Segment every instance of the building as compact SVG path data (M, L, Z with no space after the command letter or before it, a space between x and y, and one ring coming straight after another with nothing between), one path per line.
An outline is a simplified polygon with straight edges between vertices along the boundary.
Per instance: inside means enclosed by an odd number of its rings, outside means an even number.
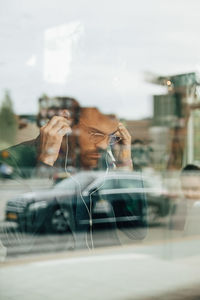
M153 102L154 109L152 133L154 135L154 139L157 132L157 140L155 144L156 151L157 163L161 169L166 168L171 170L175 169L176 170L181 168L184 164L197 162L200 163L200 151L199 147L200 135L199 125L200 125L199 117L200 101L198 93L200 81L197 73L194 72L190 73L168 76L164 76L152 77L150 81L155 84L166 86L166 94L162 95L153 95ZM159 140L159 134L161 140Z

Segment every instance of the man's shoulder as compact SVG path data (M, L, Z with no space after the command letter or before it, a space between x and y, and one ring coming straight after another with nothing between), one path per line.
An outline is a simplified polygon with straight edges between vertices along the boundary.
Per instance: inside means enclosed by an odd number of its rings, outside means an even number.
M1 150L0 153L0 161L12 166L18 165L16 166L21 167L23 166L26 167L31 167L35 165L36 163L36 158L37 140L35 139L33 140L27 141L10 147L6 149Z

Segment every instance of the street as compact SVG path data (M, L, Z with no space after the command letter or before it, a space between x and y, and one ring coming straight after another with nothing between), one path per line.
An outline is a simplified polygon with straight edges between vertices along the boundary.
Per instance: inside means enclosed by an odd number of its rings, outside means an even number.
M18 231L16 226L2 222L0 232L0 239L4 250L0 261L14 260L14 259L27 257L35 255L54 253L69 253L83 249L88 249L85 240L85 235L78 233L76 239L81 242L77 244L80 246L78 248L75 242L75 237L72 233L60 234L40 234L22 233ZM148 227L147 236L142 241L129 238L129 231L131 234L131 228L126 228L126 231L122 231L118 229L114 231L103 229L96 229L93 233L92 238L96 249L117 246L128 246L149 245L153 245L159 243L163 245L160 250L159 256L171 256L170 241L182 238L181 232L169 230L166 224L164 223ZM88 243L90 243L90 237L87 235Z

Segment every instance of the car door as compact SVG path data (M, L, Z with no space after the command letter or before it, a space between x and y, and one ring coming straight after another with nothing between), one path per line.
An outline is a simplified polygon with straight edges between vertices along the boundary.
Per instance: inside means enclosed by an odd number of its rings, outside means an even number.
M94 223L111 223L116 221L115 216L115 214L113 208L113 203L115 202L116 196L115 189L116 191L116 179L114 178L107 178L100 181L98 181L97 185L91 190L90 191L90 201L92 201L92 214Z
M130 176L124 177L126 176L122 176L117 178L117 188L115 191L116 195L115 203L114 207L116 216L117 216L117 220L124 223L128 222L132 222L133 225L136 224L140 223L144 216L146 207L145 202L145 198L142 179L139 177L140 178Z
M114 217L116 222L128 222L133 221L136 223L142 219L146 207L145 204L144 189L143 191L142 179L138 178L128 176L128 177L116 175L106 180L106 181L98 191L98 195L96 195L95 206L95 211L100 208L100 204L106 208L106 202L108 210L110 204L110 211L107 212ZM112 207L112 213L110 212Z

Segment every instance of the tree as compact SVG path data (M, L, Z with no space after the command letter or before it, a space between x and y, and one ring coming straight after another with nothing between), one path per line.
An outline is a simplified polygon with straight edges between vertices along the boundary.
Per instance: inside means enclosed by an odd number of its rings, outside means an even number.
M15 141L17 129L17 122L16 117L14 113L12 102L9 91L7 90L6 89L3 101L1 106L0 113L0 140L1 144L3 144L12 145Z

